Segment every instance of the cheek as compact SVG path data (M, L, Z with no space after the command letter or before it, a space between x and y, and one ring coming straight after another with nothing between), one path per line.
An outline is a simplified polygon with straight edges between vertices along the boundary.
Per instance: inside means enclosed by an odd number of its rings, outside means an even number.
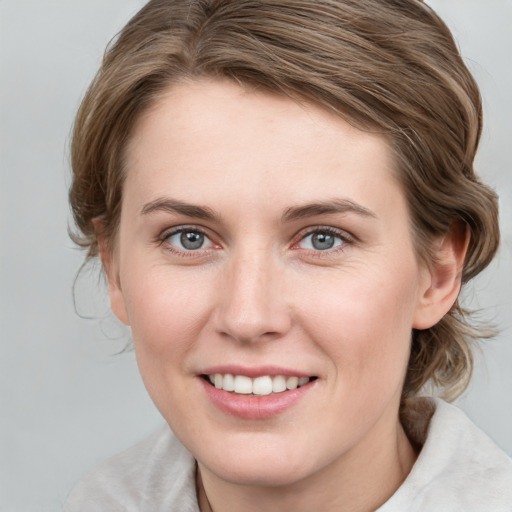
M138 367L143 381L148 393L157 407L170 424L176 427L176 421L193 424L193 409L188 401L183 402L188 392L187 386L189 374L187 363L209 315L209 286L203 281L201 286L190 276L183 276L163 268L143 273L144 277L131 274L124 290Z
M341 273L328 281L325 286L317 286L307 294L307 301L303 305L303 314L304 324L310 335L332 359L340 378L344 379L352 390L360 390L363 382L381 382L388 381L391 385L402 379L408 363L416 289L414 285L414 272L408 273L406 269L390 271L389 267L386 271L370 272Z
M131 275L124 292L136 350L158 360L161 356L178 355L188 351L191 347L209 314L210 303L208 282L201 276L172 272L164 266L160 268L148 270L144 276Z

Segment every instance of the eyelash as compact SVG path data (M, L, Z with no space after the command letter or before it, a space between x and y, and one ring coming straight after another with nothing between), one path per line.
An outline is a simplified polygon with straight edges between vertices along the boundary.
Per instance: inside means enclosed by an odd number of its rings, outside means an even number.
M333 248L323 250L317 249L312 249L310 250L306 249L311 256L316 257L325 257L334 253L345 251L347 245L355 244L355 238L345 231L328 226L314 226L316 227L306 229L305 231L300 232L297 236L298 240L293 244L292 248L298 248L298 245L308 237L317 234L325 234L333 236L341 241L339 245Z
M338 239L342 242L333 248L328 248L324 250L316 249L305 249L312 257L325 257L345 250L347 245L355 244L355 238L345 231L334 228L330 226L317 226L304 230L294 237L297 241L292 244L292 249L300 250L298 245L308 237L317 234L328 234ZM211 248L193 250L181 249L175 247L169 241L173 236L188 232L199 234L205 237L214 246L219 244L213 243L207 231L197 226L182 226L165 232L158 238L159 245L165 245L166 250L180 257L195 257L204 256L206 252L210 252Z
M194 233L202 235L214 245L215 245L211 240L211 238L205 230L197 226L180 226L180 227L164 232L158 239L159 245L163 246L165 243L165 249L175 255L182 257L193 257L204 256L205 252L210 250L209 248L205 249L190 250L177 248L170 243L169 241L172 237L181 233Z

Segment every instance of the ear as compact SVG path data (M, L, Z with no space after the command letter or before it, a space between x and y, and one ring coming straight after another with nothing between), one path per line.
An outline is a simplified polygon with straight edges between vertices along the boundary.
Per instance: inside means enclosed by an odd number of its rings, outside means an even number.
M99 219L95 219L93 223L95 228L98 244L99 253L104 270L107 278L111 309L117 318L126 325L130 325L125 305L124 297L120 283L118 263L116 257L109 241L104 232L103 224Z
M439 322L444 315L448 313L457 299L461 287L463 267L470 239L469 227L457 222L453 224L449 232L436 242L431 266L425 269L425 277L414 318L413 328L420 330L427 329Z

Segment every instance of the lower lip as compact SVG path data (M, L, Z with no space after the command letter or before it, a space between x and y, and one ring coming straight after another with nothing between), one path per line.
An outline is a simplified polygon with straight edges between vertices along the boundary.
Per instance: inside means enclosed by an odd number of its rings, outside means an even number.
M274 417L282 413L293 406L307 394L313 386L316 380L298 388L279 393L261 396L247 395L238 394L218 389L210 384L203 378L198 377L208 397L215 406L225 413L239 418L253 420L261 420Z

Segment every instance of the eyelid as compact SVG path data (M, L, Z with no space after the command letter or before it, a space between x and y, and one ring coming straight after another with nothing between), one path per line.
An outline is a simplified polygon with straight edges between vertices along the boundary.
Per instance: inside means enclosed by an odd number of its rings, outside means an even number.
M209 251L213 248L220 248L220 244L214 241L214 237L211 234L210 230L193 224L187 225L180 225L165 229L157 238L156 241L160 246L166 244L166 249L171 252L181 256L196 257ZM304 251L314 253L319 256L330 254L341 251L347 246L357 242L357 238L346 230L327 225L315 225L301 229L293 238L292 249L301 249L298 244L306 238L316 233L327 233L339 238L342 242L342 244L331 249L321 250L302 249ZM174 245L166 242L173 236L187 231L200 233L212 244L208 247L195 250L180 249Z
M306 238L316 233L328 233L341 239L343 243L341 247L329 250L329 249L323 251L317 250L311 252L326 253L336 252L336 250L343 250L343 247L348 244L354 244L357 240L357 238L345 230L326 225L318 225L316 226L312 226L302 229L294 238L292 248L298 248L298 244Z
M165 245L165 249L176 255L188 257L199 256L209 251L219 245L213 240L209 230L197 225L179 225L174 227L166 229L157 237L157 241L160 246ZM202 234L210 243L210 247L202 248L195 250L188 250L184 248L182 249L168 242L170 238L176 235L187 231Z
M194 225L181 225L175 226L171 228L167 228L158 236L158 240L163 241L176 234L181 233L185 231L191 231L201 233L209 238L208 233L205 229L200 226Z

